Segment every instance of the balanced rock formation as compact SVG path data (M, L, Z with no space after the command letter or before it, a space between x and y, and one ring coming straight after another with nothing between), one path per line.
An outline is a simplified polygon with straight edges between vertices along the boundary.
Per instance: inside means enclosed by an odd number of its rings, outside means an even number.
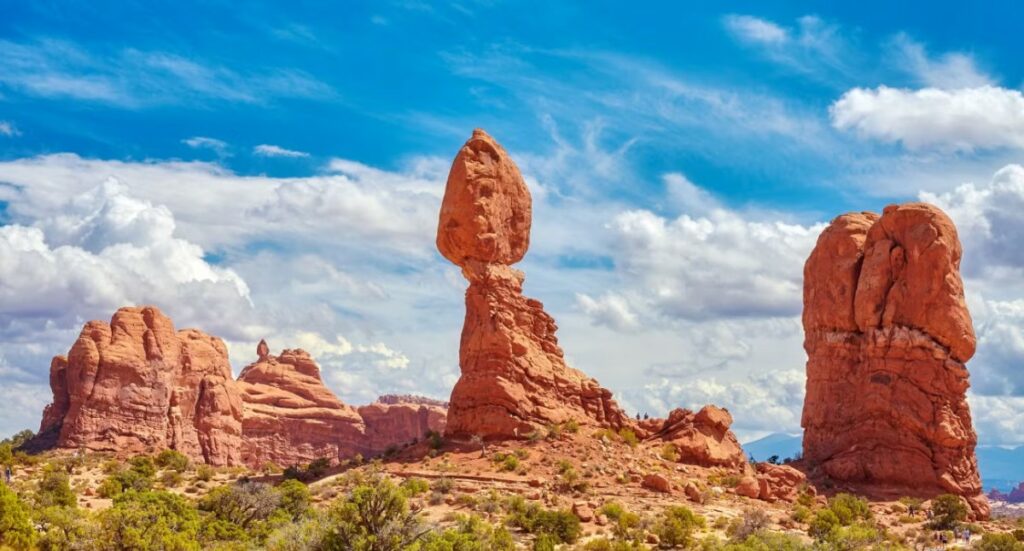
M804 461L813 477L824 477L867 491L926 497L949 492L965 497L977 518L987 517L989 508L982 491L975 453L976 438L965 394L969 386L966 364L975 351L975 338L959 272L961 247L954 224L941 210L925 203L913 203L886 207L882 216L871 213L853 213L840 216L822 233L804 268L804 310L805 348L808 355L806 395L802 419Z
M323 383L318 365L303 349L285 350L278 356L271 355L264 340L258 346L258 360L243 369L237 381L244 402L242 458L247 465L260 465L270 462L283 466L307 463L315 459L324 458L334 461L358 453L370 453L371 449L365 441L365 424L356 409L341 402Z
M450 171L440 213L436 244L442 255L461 268L470 285L466 293L466 313L460 347L461 376L453 390L448 411L447 432L457 437L478 436L491 439L523 438L539 427L575 419L578 423L617 427L627 424L629 420L612 399L612 393L581 372L567 366L555 335L556 323L539 302L522 296L523 273L510 267L524 257L529 244L531 221L531 196L519 170L502 147L484 131L477 129L457 154Z
M232 377L226 346L220 339L193 329L175 331L172 321L154 307L119 308L109 324L99 321L88 322L66 357L58 356L52 361L50 379L54 400L45 410L40 430L41 437L60 447L124 453L148 453L165 449L175 449L213 465L239 463L242 420L242 405Z
M653 419L640 422L641 435L650 432L646 439L657 439L673 444L678 454L678 461L689 464L741 468L747 464L746 455L730 428L733 420L728 411L709 404L696 413L685 409L677 408L670 413L667 419Z

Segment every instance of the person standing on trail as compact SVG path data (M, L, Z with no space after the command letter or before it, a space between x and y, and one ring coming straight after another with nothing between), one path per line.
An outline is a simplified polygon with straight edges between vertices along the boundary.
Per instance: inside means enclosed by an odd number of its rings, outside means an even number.
M12 476L12 471L11 467L9 465L5 466L5 481L8 486L11 482Z

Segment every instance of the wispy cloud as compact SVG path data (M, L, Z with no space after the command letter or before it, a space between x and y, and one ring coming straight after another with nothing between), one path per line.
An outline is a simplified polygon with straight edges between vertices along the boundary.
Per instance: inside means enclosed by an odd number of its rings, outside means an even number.
M742 39L750 42L766 44L778 44L788 42L790 38L789 32L779 25L771 21L752 16L731 14L724 18L725 25L733 34Z
M920 84L929 87L948 89L969 88L995 84L994 79L979 68L973 56L962 52L948 52L936 57L930 56L925 46L904 33L900 33L892 39L890 46L895 58L902 69L916 78Z
M14 124L8 121L0 121L0 135L10 137L14 137L20 135L21 133Z
M208 149L213 151L222 156L227 154L228 144L221 140L213 138L200 136L195 136L182 140L182 143L194 149Z
M310 157L309 153L300 151L287 149L276 145L268 144L261 144L253 147L253 153L258 156L269 157L301 158Z
M140 108L154 105L181 104L214 100L255 104L264 103L280 98L301 98L322 99L332 97L334 93L331 87L301 71L284 68L270 68L249 72L244 72L167 52L126 49L108 52L91 51L71 42L44 38L35 41L22 43L0 40L0 85L25 95L99 102L125 108Z
M856 53L849 43L846 32L837 25L813 15L806 15L797 19L795 26L791 28L770 20L748 15L729 14L723 18L723 24L727 31L740 42L756 48L759 53L773 62L819 80L828 81L840 77L846 77L854 73L851 60L856 57Z

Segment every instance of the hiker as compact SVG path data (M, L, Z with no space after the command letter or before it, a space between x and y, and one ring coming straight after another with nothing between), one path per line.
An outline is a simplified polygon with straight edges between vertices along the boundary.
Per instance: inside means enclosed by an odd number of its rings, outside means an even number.
M9 465L5 467L5 481L8 486L11 482L12 476L12 470L10 466Z

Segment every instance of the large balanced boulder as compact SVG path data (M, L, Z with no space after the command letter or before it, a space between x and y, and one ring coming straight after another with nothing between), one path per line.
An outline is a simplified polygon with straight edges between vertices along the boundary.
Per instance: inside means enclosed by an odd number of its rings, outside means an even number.
M806 395L802 421L804 462L813 477L824 478L863 490L926 497L948 492L965 497L977 518L988 516L989 509L982 490L975 454L976 437L965 396L969 385L966 365L975 351L975 338L959 272L962 249L953 222L939 208L921 202L886 207L881 216L871 213L855 213L839 216L824 230L805 266L803 326L808 357Z
M524 438L537 428L572 420L584 424L618 427L629 422L608 391L583 373L567 366L555 335L557 327L540 302L522 295L523 273L509 266L522 259L529 245L531 218L531 195L519 171L504 149L490 136L478 128L457 154L449 175L440 214L436 244L441 254L460 267L469 284L466 294L466 312L460 347L461 376L452 391L448 413L447 432L455 437L478 436L489 439Z
M239 463L242 417L241 400L232 377L226 346L220 339L193 329L176 331L171 320L154 307L119 308L109 324L101 321L88 322L67 355L53 358L50 377L54 400L45 410L40 430L41 437L60 447L122 453L149 453L165 449L174 449L213 465Z
M647 439L657 439L672 444L675 448L678 461L683 463L707 466L719 466L740 469L748 463L745 453L731 429L732 417L727 410L709 404L696 413L686 409L678 408L669 413L668 419L655 419L643 421L639 425L642 435L647 431L653 432Z

